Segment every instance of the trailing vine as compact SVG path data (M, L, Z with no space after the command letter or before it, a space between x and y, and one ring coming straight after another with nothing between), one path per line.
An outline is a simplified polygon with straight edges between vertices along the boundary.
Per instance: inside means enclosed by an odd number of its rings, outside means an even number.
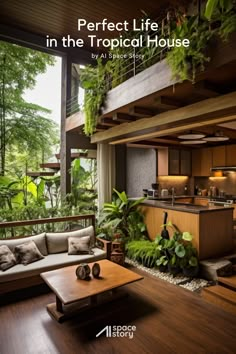
M106 87L106 66L104 66L100 57L97 61L97 66L95 67L88 65L83 69L82 68L80 77L82 86L85 90L85 99L84 103L85 121L84 131L87 136L89 136L93 134L96 128L97 122L99 115L101 107L103 104L107 90Z
M210 61L210 58L205 55L205 50L208 44L214 33L214 30L209 29L209 25L207 21L203 19L199 20L198 16L193 16L189 18L184 17L177 23L175 28L172 32L171 36L174 38L178 38L182 39L187 38L190 42L190 47L174 47L168 52L167 57L167 61L171 68L172 72L172 76L176 78L181 81L188 80L195 81L196 72L198 68L202 71L205 69L205 63Z

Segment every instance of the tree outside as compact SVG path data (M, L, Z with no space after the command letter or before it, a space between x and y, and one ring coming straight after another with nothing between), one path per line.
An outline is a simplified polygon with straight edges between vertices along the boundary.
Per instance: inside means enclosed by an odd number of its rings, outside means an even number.
M25 166L21 163L24 158L29 168L37 168L43 157L46 158L50 156L53 146L59 142L59 133L57 124L48 118L50 111L43 107L27 102L23 98L23 94L26 89L33 89L36 83L36 76L46 71L48 65L54 65L54 57L44 53L16 45L0 41L0 175L25 173ZM11 161L15 161L14 165Z
M58 174L51 177L40 177L32 178L27 176L27 171L40 171L39 164L45 162L59 149L59 131L58 126L50 117L50 110L39 105L28 102L24 99L25 90L34 89L38 75L46 72L48 67L54 65L55 61L54 57L41 52L0 41L0 211L0 221L9 221L40 218L62 216L96 210L96 195L94 191L96 183L96 160L88 160L89 168L84 170L79 159L75 160L71 167L72 193L66 197L66 201L60 199L60 178ZM0 229L0 237L14 236L23 233L29 234L36 230L28 227L17 231Z

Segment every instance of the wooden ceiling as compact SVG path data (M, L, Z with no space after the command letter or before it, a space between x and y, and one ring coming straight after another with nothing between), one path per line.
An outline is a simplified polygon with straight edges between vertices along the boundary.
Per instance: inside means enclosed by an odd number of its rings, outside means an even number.
M110 21L117 22L126 20L128 21L134 18L139 18L143 16L144 11L153 18L164 16L164 9L175 5L186 4L189 2L185 0L178 1L176 0L163 1L165 0L156 1L150 0L136 0L135 2L124 0L70 0L30 0L1 0L0 5L1 23L12 27L45 37L47 35L59 39L66 35L70 34L72 38L80 38L84 39L87 49L91 51L88 42L88 29L78 32L77 27L78 18L82 18L90 22L100 22L104 17ZM111 38L117 36L117 33L111 32L105 32L99 31L97 34L99 38Z

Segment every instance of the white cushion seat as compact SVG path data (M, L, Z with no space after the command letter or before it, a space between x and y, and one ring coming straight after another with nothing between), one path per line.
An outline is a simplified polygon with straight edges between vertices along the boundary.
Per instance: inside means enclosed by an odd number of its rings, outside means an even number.
M67 252L51 254L48 254L45 258L33 263L29 264L26 266L22 264L18 264L4 272L0 272L0 283L6 282L33 276L38 275L43 272L63 267L77 264L85 262L92 262L100 260L106 258L106 252L96 247L91 250L95 253L91 255L87 254L81 255L68 255Z

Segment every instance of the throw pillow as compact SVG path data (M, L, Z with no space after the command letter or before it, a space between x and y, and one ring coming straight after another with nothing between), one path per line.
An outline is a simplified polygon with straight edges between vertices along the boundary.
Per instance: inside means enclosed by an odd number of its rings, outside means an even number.
M11 251L14 252L14 248L19 245L30 241L34 241L36 245L40 251L44 256L48 255L47 247L46 242L46 234L44 233L36 235L33 236L19 237L18 237L11 239L1 239L0 242L0 246L3 245L4 245L8 246Z
M0 248L0 268L3 272L4 271L16 265L16 260L14 255L11 251L8 246L4 245L1 245Z
M91 249L91 243L90 236L84 236L84 237L77 238L79 237L69 237L68 240L68 255L89 254L93 254L93 252Z
M90 226L83 229L78 230L69 232L55 233L46 233L47 246L49 254L59 253L68 251L68 238L71 237L78 237L78 238L86 236L90 236L91 247L94 247L94 238L95 238L94 234L94 230L93 226Z
M29 241L29 242L16 246L14 252L16 256L18 262L23 264L26 265L33 262L43 259L44 257L39 250L36 245L34 241Z

